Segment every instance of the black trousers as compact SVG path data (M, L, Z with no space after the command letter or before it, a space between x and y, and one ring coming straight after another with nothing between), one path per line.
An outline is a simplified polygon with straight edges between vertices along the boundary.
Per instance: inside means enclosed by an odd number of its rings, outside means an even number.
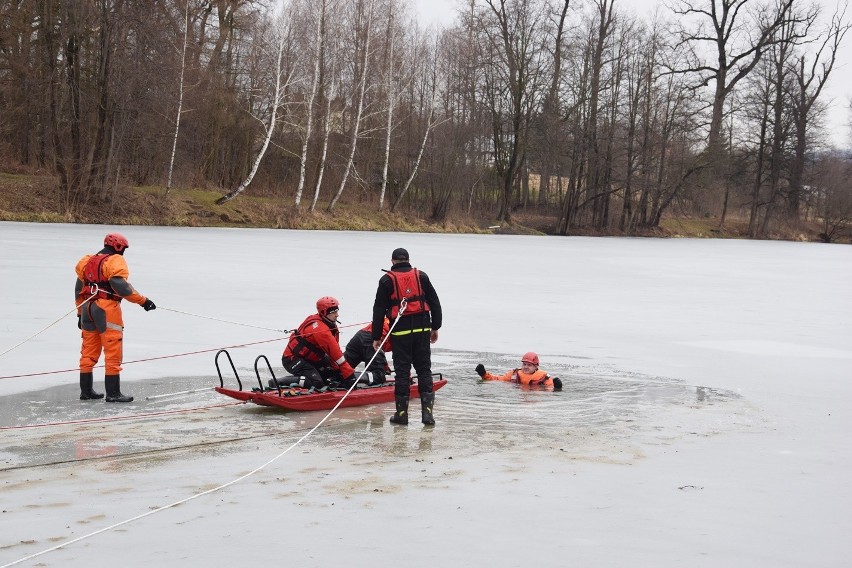
M418 382L418 388L421 393L433 393L433 384L431 368L431 354L430 331L425 331L392 336L393 354L393 360L396 379L395 388L395 396L402 397L408 397L410 392L410 379L412 365L415 370Z
M339 373L327 366L319 366L300 358L287 358L282 356L282 363L284 367L288 372L297 377L304 377L304 381L300 381L300 385L306 388L321 388L328 385L332 381L341 381L342 379Z

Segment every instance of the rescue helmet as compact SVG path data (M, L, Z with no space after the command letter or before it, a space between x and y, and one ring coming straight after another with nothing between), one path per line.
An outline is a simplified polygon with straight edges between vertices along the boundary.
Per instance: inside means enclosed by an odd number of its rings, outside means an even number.
M538 355L534 352L528 352L523 355L521 361L524 363L529 363L538 366L539 364L539 359Z
M317 301L316 305L317 311L320 316L324 317L330 312L335 311L339 309L339 304L338 300L333 297L329 296L323 296Z
M129 248L129 244L127 238L122 235L118 233L110 233L105 236L104 241L104 246L108 246L114 249L116 252L121 253L127 248Z

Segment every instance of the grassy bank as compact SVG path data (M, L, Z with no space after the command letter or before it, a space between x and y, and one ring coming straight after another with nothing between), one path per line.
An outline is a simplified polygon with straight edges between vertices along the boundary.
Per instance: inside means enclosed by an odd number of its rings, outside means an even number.
M70 208L60 200L56 178L49 176L0 173L0 221L35 222L57 222L126 225L151 225L201 227L239 227L294 229L465 233L553 234L557 221L552 214L542 214L532 210L515 210L513 223L493 228L496 224L487 212L467 218L457 214L442 222L431 221L426 214L407 211L403 213L378 212L372 203L348 203L341 200L332 213L325 211L325 200L319 203L316 211L310 212L306 206L295 208L289 199L254 195L249 191L222 205L215 204L222 194L217 191L198 189L176 189L166 196L165 188L153 186L119 187L109 205L97 204L83 204ZM721 230L716 217L671 217L663 220L659 228L648 232L641 236L713 238L744 238L747 234L747 221L730 217ZM819 241L817 228L805 226L800 230L770 235L776 239ZM573 234L621 236L619 231L604 233L579 230Z

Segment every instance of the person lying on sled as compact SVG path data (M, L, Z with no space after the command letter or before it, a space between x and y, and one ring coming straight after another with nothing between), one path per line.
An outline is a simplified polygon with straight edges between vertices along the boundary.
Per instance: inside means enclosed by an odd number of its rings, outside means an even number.
M381 384L385 382L387 375L390 375L390 370L385 353L392 350L390 336L377 353L373 346L372 331L372 322L355 334L346 345L344 356L347 362L354 368L360 363L369 364L361 381L367 384ZM390 328L389 320L385 317L382 332L382 337L386 337Z
M291 335L282 357L282 363L285 369L299 379L299 386L306 388L321 388L333 384L350 386L356 377L354 370L344 357L339 344L339 331L337 324L339 309L339 302L331 296L324 296L316 302L317 313L309 316L303 322Z
M533 352L527 352L521 359L522 364L521 368L517 368L509 371L504 375L500 376L487 372L483 364L478 364L475 369L478 375L484 380L494 380L518 383L522 385L533 386L552 386L555 391L562 390L562 381L557 377L552 378L545 372L539 369L539 358L537 354Z

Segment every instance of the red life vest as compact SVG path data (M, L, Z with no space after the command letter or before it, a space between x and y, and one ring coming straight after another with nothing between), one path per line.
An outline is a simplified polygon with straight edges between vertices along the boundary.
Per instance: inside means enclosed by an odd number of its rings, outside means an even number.
M84 291L88 287L88 295L94 294L97 289L97 293L93 298L120 301L123 298L114 291L108 279L104 278L102 272L102 264L109 258L110 254L95 254L90 257L83 270Z
M402 299L407 300L407 306L403 315L410 315L429 311L429 307L423 294L420 278L420 271L414 267L408 271L388 271L387 273L391 280L393 285L393 291L390 296L391 304L389 316L392 320L397 317Z
M339 329L335 326L329 326L325 320L317 314L308 317L296 331L291 335L284 353L285 356L289 355L303 359L315 363L321 362L328 354L312 340L315 332L311 330L315 323L325 326L330 330L335 339L339 340Z

